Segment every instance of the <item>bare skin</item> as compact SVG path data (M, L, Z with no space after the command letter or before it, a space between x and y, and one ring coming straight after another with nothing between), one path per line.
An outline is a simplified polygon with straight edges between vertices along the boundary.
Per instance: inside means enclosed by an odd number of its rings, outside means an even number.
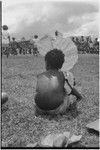
M63 73L57 70L48 70L48 71L43 73L38 76L37 86L36 90L37 92L37 96L38 98L36 100L37 105L40 105L40 107L44 107L44 109L54 109L58 107L63 101L65 95L64 88L64 81L65 83Z

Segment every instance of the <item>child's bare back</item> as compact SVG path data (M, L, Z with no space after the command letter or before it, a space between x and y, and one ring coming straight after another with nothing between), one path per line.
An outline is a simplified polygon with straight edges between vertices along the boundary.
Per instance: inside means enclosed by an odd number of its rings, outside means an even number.
M63 73L61 71L55 70L50 70L48 71L43 73L38 76L37 85L36 92L37 90L37 94L36 98L37 97L35 101L39 108L43 109L44 110L51 110L55 109L61 105L62 102L63 104L64 96L65 96L64 85L65 82Z

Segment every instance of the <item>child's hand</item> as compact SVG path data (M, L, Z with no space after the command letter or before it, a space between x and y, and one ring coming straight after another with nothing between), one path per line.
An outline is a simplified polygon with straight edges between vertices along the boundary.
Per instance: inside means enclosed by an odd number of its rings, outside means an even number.
M69 83L71 86L72 88L75 84L75 79L72 73L68 71L67 72L63 72L65 79L67 79Z
M71 94L76 96L77 100L81 100L82 98L81 94L74 88L73 88L71 92Z

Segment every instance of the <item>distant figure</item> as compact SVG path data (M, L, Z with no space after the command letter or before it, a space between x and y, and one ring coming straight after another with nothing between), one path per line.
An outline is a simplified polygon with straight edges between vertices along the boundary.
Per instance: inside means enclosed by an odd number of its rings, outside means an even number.
M38 51L38 45L37 47L38 43L39 39L38 40L38 35L34 35L33 44L34 44L33 53L35 55L37 55Z
M60 37L64 36L63 35L63 34L56 30L55 33L55 38Z
M74 37L71 38L74 43L76 42Z
M74 39L74 41L76 45L80 45L80 42L77 36L75 41Z
M54 49L50 51L45 55L45 58L46 72L42 72L44 73L38 75L37 78L36 94L35 99L36 108L36 112L40 114L49 114L53 115L58 114L63 114L65 113L67 108L69 107L71 102L70 103L69 96L70 94L74 95L78 98L76 99L80 99L82 98L80 94L79 94L75 88L72 88L68 81L65 77L63 72L59 70L61 69L64 62L64 55L62 51L60 50ZM66 83L67 85L67 89L65 88ZM69 91L68 89L69 87Z
M11 54L16 55L17 55L17 43L14 37L12 37L12 42L10 43L11 47L11 51L12 49Z
M95 38L94 42L94 46L97 46L98 48L99 44L98 38Z
M89 53L90 52L89 41L89 36L86 37L85 46L86 52Z
M92 42L91 37L88 42L89 42L89 50L90 48L89 53L93 53L93 40Z
M93 43L93 48L95 51L95 53L98 53L99 51L99 43L98 38L95 38L94 42Z
M23 53L24 56L27 52L26 47L26 41L25 37L22 37L21 40L20 47L21 47L20 51L21 55Z
M6 53L7 59L9 55L9 48L8 50L10 40L10 36L8 31L8 27L5 25L3 26L2 37L2 47L3 49L2 50Z
M79 53L81 52L81 48L80 50L81 44L79 40L77 36L75 40L74 36L72 40L74 42L77 47Z
M22 41L24 42L25 41L25 37L22 37L21 40Z
M58 35L58 31L56 31L55 34L56 38Z
M84 41L84 36L81 36L80 42L83 43Z
M84 53L86 52L85 47L85 43L84 36L81 36L80 42L81 44L80 43L80 48L83 54Z

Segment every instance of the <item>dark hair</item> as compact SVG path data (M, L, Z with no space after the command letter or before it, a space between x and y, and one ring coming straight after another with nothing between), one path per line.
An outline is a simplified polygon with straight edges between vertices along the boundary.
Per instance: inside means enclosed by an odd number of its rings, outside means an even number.
M7 25L3 25L3 30L8 30L8 26Z
M15 40L14 36L13 38L12 36L12 40Z
M47 67L50 67L52 69L61 69L62 66L64 62L64 55L62 51L57 49L54 49L50 51L45 55L45 61L47 64L46 63Z
M39 35L34 35L34 39L35 37L37 40L38 36Z

